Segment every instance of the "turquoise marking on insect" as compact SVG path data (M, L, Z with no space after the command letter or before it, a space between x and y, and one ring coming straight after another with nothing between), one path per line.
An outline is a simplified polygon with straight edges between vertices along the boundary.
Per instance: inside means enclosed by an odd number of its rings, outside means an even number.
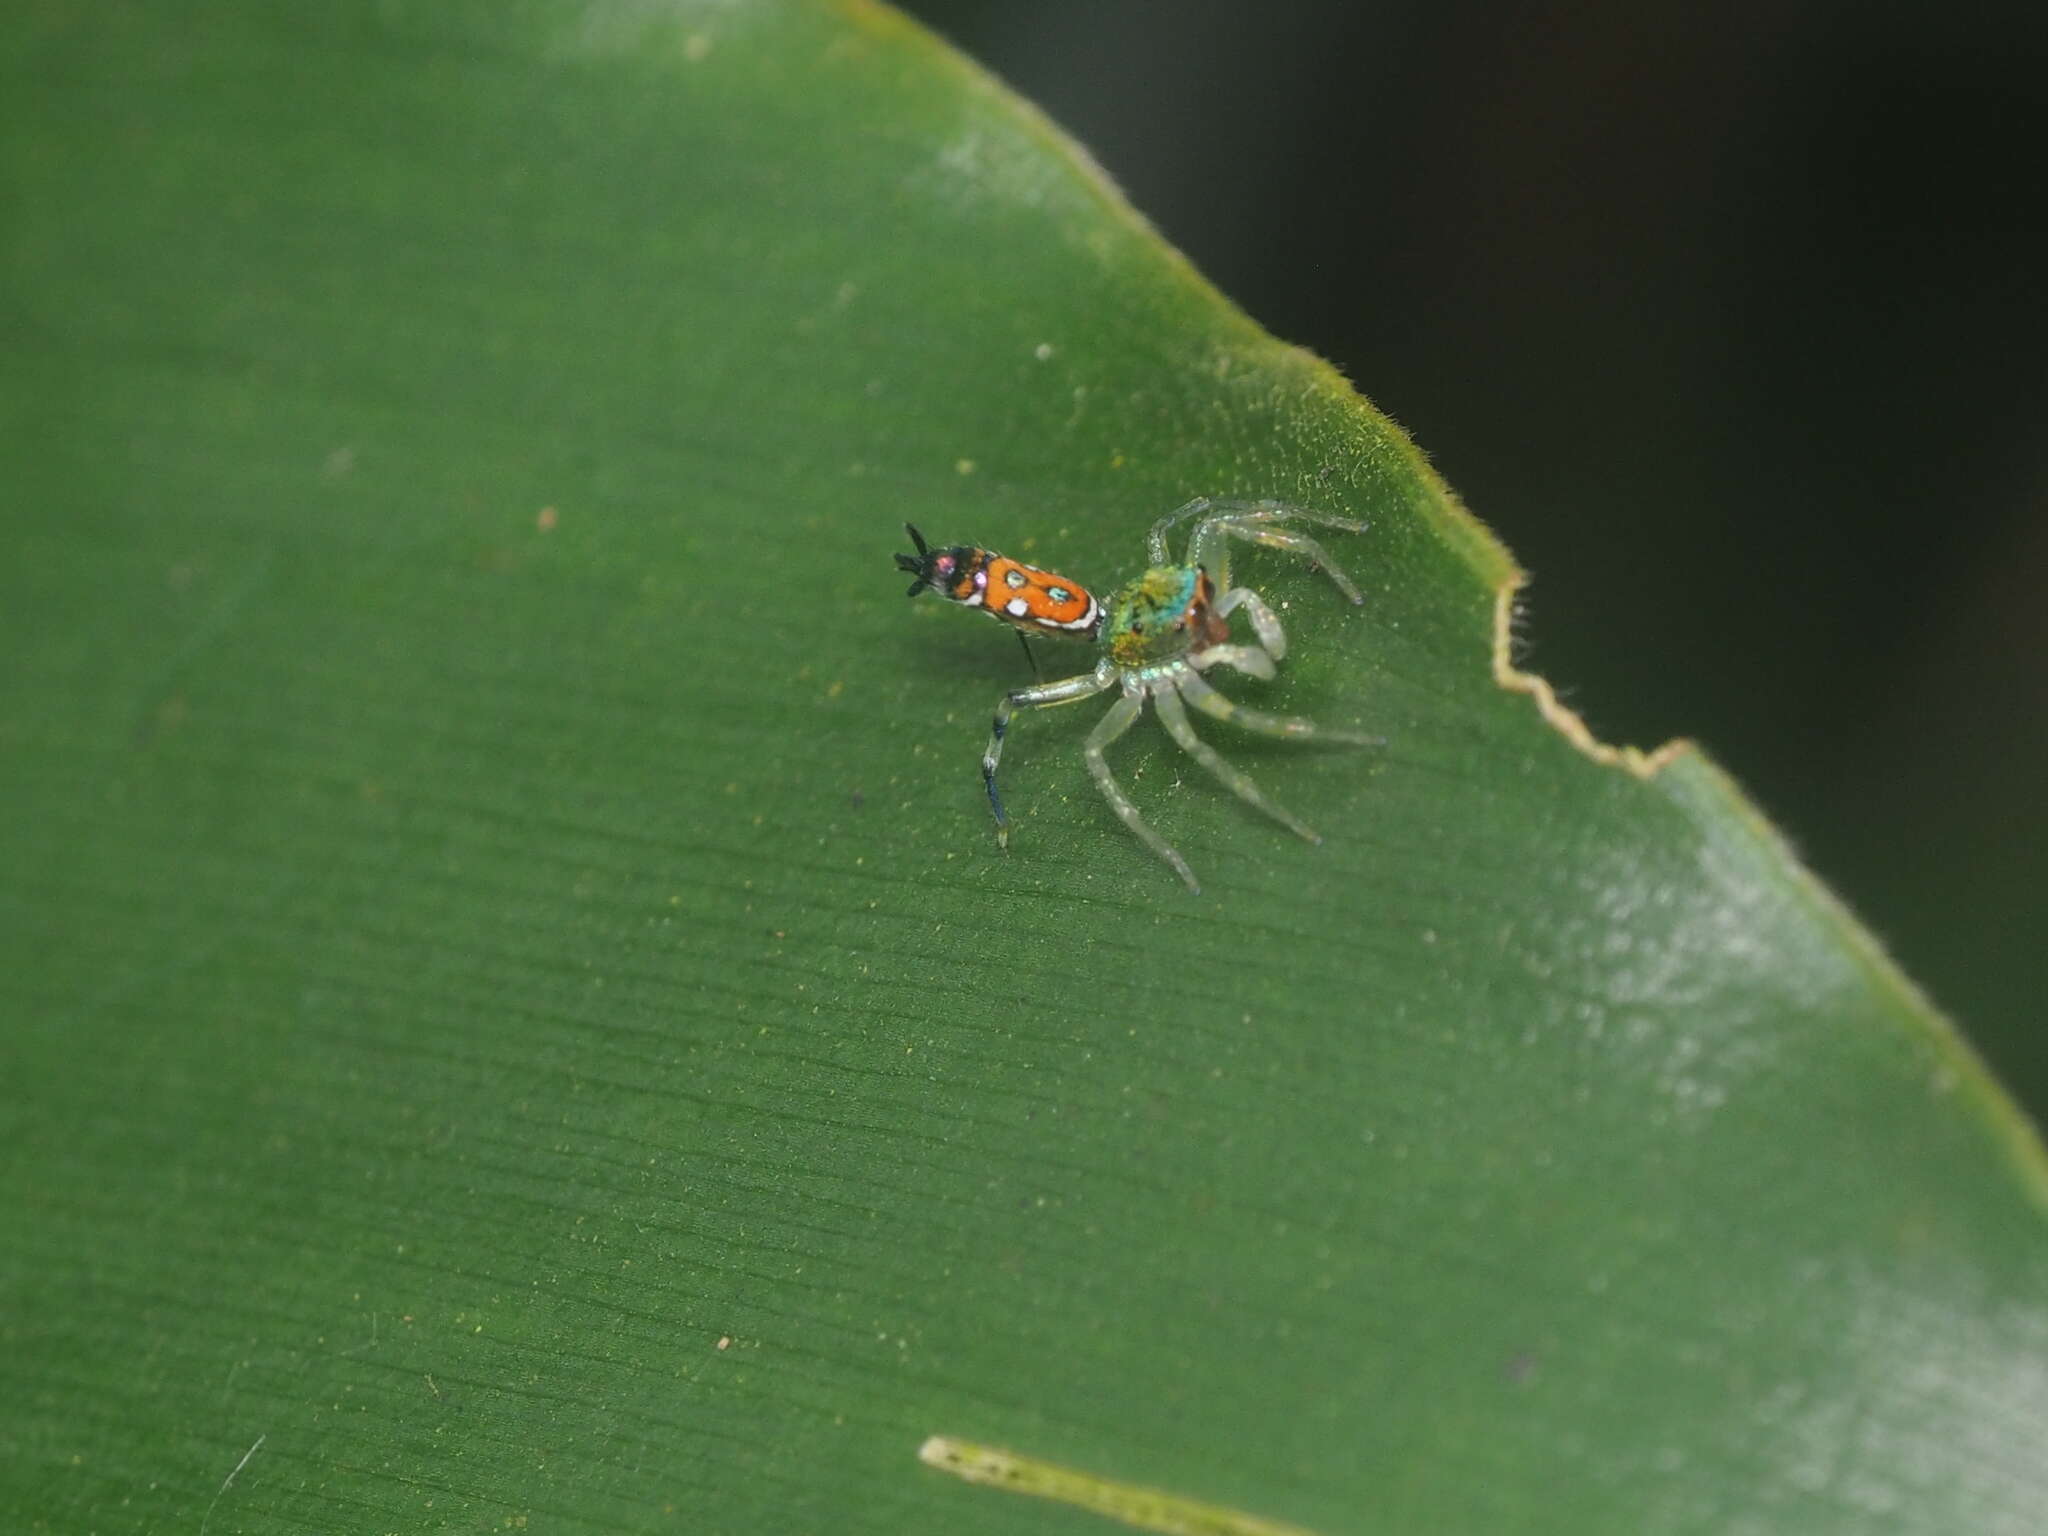
M1158 519L1147 536L1148 568L1101 604L1080 583L973 546L930 547L916 528L906 525L917 553L895 555L898 568L913 574L910 597L928 589L961 606L980 608L1018 630L1094 641L1104 653L1090 672L1006 693L998 705L981 767L1001 846L1007 847L1009 826L995 778L1009 721L1014 711L1069 703L1115 689L1120 695L1087 738L1083 754L1091 775L1118 818L1195 891L1200 888L1185 859L1144 820L1107 767L1106 749L1139 718L1148 700L1174 743L1239 796L1314 844L1321 839L1194 734L1185 706L1259 733L1294 740L1318 739L1355 745L1384 745L1383 739L1239 706L1215 690L1201 674L1220 664L1264 681L1273 678L1288 646L1279 618L1254 590L1229 585L1230 543L1239 540L1296 554L1324 571L1354 605L1364 601L1357 587L1314 538L1281 525L1292 521L1362 533L1364 523L1271 500L1237 501L1201 497ZM1170 563L1167 534L1193 519L1183 564ZM1250 619L1256 644L1233 643L1229 617L1241 608Z

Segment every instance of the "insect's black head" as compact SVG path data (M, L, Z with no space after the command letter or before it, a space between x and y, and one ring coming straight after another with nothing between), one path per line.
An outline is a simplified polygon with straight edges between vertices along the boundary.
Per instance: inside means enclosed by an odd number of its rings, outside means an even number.
M947 594L967 552L960 547L932 549L915 526L905 523L905 530L917 548L917 554L897 553L894 557L897 568L916 577L906 594L913 598L928 587L937 589L943 594Z

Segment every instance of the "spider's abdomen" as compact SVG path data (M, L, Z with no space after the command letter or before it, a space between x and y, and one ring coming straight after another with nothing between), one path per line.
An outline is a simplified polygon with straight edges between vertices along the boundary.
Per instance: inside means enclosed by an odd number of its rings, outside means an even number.
M1228 622L1213 611L1214 586L1206 572L1196 566L1154 567L1116 591L1110 602L1106 644L1112 659L1120 666L1139 666L1166 661L1228 638Z

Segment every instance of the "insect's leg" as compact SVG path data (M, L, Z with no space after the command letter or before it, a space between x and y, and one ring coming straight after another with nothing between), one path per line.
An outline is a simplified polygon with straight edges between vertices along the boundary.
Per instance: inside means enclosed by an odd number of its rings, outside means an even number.
M1275 662L1285 658L1287 647L1286 634L1276 614L1254 590L1239 586L1226 592L1216 605L1216 614L1226 617L1240 606L1247 611L1260 643Z
M1321 726L1303 717L1275 715L1234 703L1209 685L1193 669L1177 675L1179 690L1188 703L1215 719L1231 722L1258 733L1288 739L1318 739L1363 746L1384 746L1384 738L1357 732Z
M1117 816L1157 855L1176 871L1192 892L1199 893L1199 885L1183 857L1142 819L1141 815L1109 771L1104 749L1126 732L1142 712L1144 695L1126 693L1115 702L1088 737L1083 750L1091 776Z
M1009 825L996 784L996 775L1010 718L1015 709L1047 707L1078 700L1100 692L1109 687L1115 676L1114 669L1099 668L1095 671L1047 684L1009 691L1000 699L993 718L992 732L982 761L982 769L986 790L997 825L999 845L1006 846Z
M1024 652L1035 679L1042 681L1042 674L1028 641L1028 637L1021 628L1014 631Z
M1267 650L1255 645L1223 644L1207 647L1187 657L1189 665L1202 671L1216 665L1225 665L1262 680L1271 680L1276 674L1273 657Z
M1321 843L1319 835L1282 807L1265 796L1248 774L1232 766L1195 734L1175 687L1179 678L1170 678L1155 687L1153 695L1156 710L1162 725L1177 744L1234 793L1312 843Z

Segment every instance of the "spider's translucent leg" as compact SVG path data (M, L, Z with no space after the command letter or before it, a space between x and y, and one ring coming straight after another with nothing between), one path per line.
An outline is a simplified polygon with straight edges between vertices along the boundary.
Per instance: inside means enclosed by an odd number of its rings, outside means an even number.
M1268 498L1255 501L1206 497L1198 497L1156 520L1148 536L1148 555L1153 565L1170 564L1166 535L1175 526L1197 516L1210 513L1209 521L1219 521L1229 517L1248 522L1295 520L1361 533L1368 526L1363 522ZM1205 564L1191 554L1187 564Z
M1207 519L1197 529L1190 546L1188 563L1206 568L1219 585L1227 585L1229 565L1228 540L1234 538L1296 554L1325 571L1353 604L1363 603L1363 595L1352 580L1315 539L1303 534L1264 525L1285 516L1353 530L1363 529L1364 523L1286 508L1273 512L1254 511Z
M1216 604L1216 614L1226 617L1241 606L1249 615L1260 643L1275 662L1284 659L1287 649L1285 632L1277 616L1256 592L1249 588L1239 587L1227 591Z
M1245 523L1262 523L1282 521L1297 521L1319 526L1333 527L1350 532L1364 532L1368 525L1363 521L1270 498L1253 501L1212 500L1208 506L1216 515L1214 521L1229 519Z
M1199 893L1199 885L1183 857L1142 819L1141 815L1109 771L1104 749L1124 734L1142 713L1143 694L1125 694L1116 701L1088 737L1083 750L1091 776L1119 818L1157 855L1176 871L1192 892Z
M1177 676L1179 691L1188 703L1215 719L1229 721L1258 733L1289 739L1319 739L1364 746L1384 746L1384 738L1351 731L1320 726L1304 717L1275 715L1233 703L1191 670Z
M1148 562L1155 567L1171 564L1167 541L1168 531L1188 519L1221 507L1227 509L1248 508L1253 504L1241 502L1220 502L1207 496L1195 498L1158 519L1149 531L1147 539Z
M1008 822L996 785L996 774L1010 717L1016 709L1046 707L1078 700L1099 693L1111 685L1115 677L1114 668L1098 667L1095 671L1035 687L1012 690L999 701L993 720L992 732L982 762L985 787L997 825L999 845L1007 846Z
M1182 684L1182 678L1175 674L1155 685L1152 696L1159 719L1169 735L1187 753L1238 796L1280 822L1311 843L1321 843L1319 835L1263 793L1249 775L1231 765L1195 734L1175 688Z
M1267 650L1255 645L1222 644L1210 646L1190 654L1186 661L1193 667L1204 670L1214 665L1225 665L1262 680L1270 680L1277 674L1273 657Z

